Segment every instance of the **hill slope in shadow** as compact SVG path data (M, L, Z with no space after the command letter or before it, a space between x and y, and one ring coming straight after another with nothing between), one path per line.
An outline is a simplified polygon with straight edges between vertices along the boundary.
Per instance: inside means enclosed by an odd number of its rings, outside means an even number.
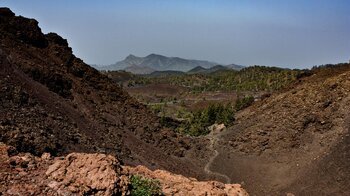
M86 64L80 59L74 56L66 40L54 33L44 35L41 31L36 20L17 16L10 10L6 8L0 8L0 98L0 141L16 147L19 152L30 152L36 155L40 155L45 152L49 152L54 155L62 155L71 152L102 152L115 155L123 161L131 165L142 164L151 168L163 168L175 172L199 177L201 171L194 166L195 162L183 161L180 157L184 156L184 151L193 145L189 138L180 136L160 126L159 119L144 106L131 97L114 82Z

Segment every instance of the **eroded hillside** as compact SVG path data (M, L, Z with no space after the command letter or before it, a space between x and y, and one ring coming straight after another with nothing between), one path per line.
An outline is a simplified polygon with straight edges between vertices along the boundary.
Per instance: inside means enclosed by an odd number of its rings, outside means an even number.
M248 190L253 194L262 194L272 193L280 195L290 192L296 195L346 195L350 193L349 186L350 177L349 146L350 72L350 64L344 64L315 71L313 75L301 81L283 92L275 94L268 98L258 102L237 114L235 124L226 131L219 135L215 148L220 153L211 166L214 171L227 174L234 181L240 180L246 184Z
M186 149L190 149L192 144L188 139L180 136L166 129L162 129L157 118L144 106L131 97L112 81L74 56L66 40L54 33L43 34L36 20L17 16L7 8L0 8L0 57L1 62L0 83L0 132L0 141L16 147L20 151L28 152L39 155L45 152L49 152L54 155L60 155L75 151L82 152L103 152L116 155L123 161L130 164L143 164L152 168L166 168L172 171L198 176L200 172L193 166L194 162L185 162L180 159Z

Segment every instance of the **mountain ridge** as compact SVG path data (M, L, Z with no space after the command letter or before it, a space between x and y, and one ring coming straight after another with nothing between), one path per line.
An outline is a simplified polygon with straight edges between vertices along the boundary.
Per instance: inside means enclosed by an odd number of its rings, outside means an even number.
M129 67L136 65L140 67L148 67L157 71L183 71L185 72L197 66L201 66L207 68L217 65L218 63L202 60L185 59L178 57L169 57L153 53L144 57L138 57L134 55L130 54L123 60L110 65L98 67L97 68L101 70L124 70Z
M111 71L124 70L130 72L134 74L150 74L155 71L159 72L168 71L176 71L192 73L209 73L220 70L229 69L236 70L240 70L244 68L244 66L233 64L226 65L221 65L217 63L203 60L186 59L178 57L169 57L153 53L144 57L140 57L130 54L123 60L110 65L104 66L90 65L99 70L107 71ZM197 69L203 69L202 71L196 70Z
M229 66L219 65L215 65L215 66L208 68L204 68L200 66L198 66L188 71L187 74L208 74L216 72L223 71L232 70L237 71L241 70L241 68Z

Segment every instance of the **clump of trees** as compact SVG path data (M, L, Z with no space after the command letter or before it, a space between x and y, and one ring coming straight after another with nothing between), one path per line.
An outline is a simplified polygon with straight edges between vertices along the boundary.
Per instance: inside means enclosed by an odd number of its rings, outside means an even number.
M215 123L221 124L222 123L226 125L231 125L234 121L234 115L235 111L234 107L230 104L223 104L215 103L217 104L212 104L207 107L207 108L193 112L191 112L189 116L188 114L188 119L180 124L180 125L176 130L181 133L193 136L196 136L205 135L209 133L208 125L209 126Z
M238 99L235 104L211 103L207 108L190 112L191 111L183 111L185 110L178 111L177 117L183 120L180 122L175 120L168 117L162 116L161 117L160 121L163 126L171 128L175 130L180 133L192 136L196 136L207 135L211 131L207 128L215 123L220 124L225 124L225 126L231 126L235 120L235 113L251 105L254 101L254 97L250 96L245 96L245 97Z
M245 97L237 99L235 106L235 110L238 111L243 109L251 105L254 101L254 97L252 96L245 96Z

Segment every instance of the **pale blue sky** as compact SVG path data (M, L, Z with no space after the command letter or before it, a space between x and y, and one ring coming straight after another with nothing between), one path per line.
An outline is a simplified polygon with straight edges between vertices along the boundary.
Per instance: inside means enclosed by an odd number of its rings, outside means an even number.
M299 68L328 63L344 62L350 60L350 1L344 0L123 0L108 0L102 1L84 0L62 0L58 1L36 0L27 1L23 0L1 0L0 5L10 7L16 14L37 19L41 28L45 32L56 32L68 40L76 56L91 64L111 64L124 58L129 54L140 56L145 56L151 53L194 59L209 60L224 64L233 63L247 65L253 64Z

